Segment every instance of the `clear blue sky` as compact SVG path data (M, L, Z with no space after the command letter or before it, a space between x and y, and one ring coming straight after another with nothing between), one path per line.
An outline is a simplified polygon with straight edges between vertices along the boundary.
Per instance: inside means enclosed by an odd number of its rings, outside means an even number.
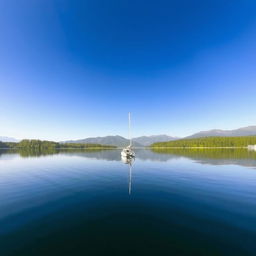
M183 136L202 130L215 128L230 129L256 124L256 0L234 0L189 0L164 1L136 0L87 0L0 0L0 135L21 138L34 138L60 140L119 134L127 136L127 112L132 111L133 136L157 134L165 134Z

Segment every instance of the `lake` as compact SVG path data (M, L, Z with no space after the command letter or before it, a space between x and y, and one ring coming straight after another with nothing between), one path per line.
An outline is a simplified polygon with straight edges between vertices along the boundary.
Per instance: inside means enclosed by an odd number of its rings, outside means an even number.
M30 152L0 151L0 255L152 255L256 255L256 151L222 149L188 150L174 149L172 150L136 150L136 158L134 162L126 163L120 158L120 150L48 152Z

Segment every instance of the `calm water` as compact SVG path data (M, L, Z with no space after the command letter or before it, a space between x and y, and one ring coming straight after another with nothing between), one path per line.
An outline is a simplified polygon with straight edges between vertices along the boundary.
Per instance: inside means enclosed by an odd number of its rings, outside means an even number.
M177 150L165 152L153 152L149 150L138 150L136 159L132 166L121 162L119 150L96 152L61 152L41 155L39 154L7 152L0 153L0 255L146 255L256 255L256 152L224 150L193 151Z

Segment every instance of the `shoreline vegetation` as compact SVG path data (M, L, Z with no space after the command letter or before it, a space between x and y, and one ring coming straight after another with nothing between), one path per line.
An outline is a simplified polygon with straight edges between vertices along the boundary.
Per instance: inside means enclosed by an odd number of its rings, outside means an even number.
M158 142L151 145L143 148L156 149L185 149L223 149L248 148L248 145L256 145L256 136L225 137L217 137L206 137L186 139L181 139L164 142ZM107 149L119 149L119 147L111 145L96 144L90 143L61 143L52 141L40 140L31 140L25 139L19 142L4 142L0 141L0 149L23 149L44 150L53 149L57 150L72 149L86 150L91 149L98 149L102 150Z
M197 149L203 148L207 149L208 148L247 148L249 144L250 145L255 145L256 143L256 136L242 136L238 137L205 137L189 139L182 139L171 141L154 143L149 147L154 149L158 148L159 149L164 148L168 149L169 148L199 148Z
M25 149L42 150L46 150L51 149L55 150L70 149L87 149L85 150L92 149L102 149L100 150L107 149L114 149L118 147L110 145L95 144L91 144L73 143L60 143L52 141L32 140L23 140L17 143L15 142L1 142L0 140L0 148L3 149Z

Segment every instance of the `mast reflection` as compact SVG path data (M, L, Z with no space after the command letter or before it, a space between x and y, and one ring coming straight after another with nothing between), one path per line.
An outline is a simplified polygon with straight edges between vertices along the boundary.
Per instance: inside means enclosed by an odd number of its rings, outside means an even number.
M128 187L128 191L129 195L131 195L132 183L132 164L134 163L135 159L134 157L126 157L122 156L121 159L123 163L129 165L129 176Z

